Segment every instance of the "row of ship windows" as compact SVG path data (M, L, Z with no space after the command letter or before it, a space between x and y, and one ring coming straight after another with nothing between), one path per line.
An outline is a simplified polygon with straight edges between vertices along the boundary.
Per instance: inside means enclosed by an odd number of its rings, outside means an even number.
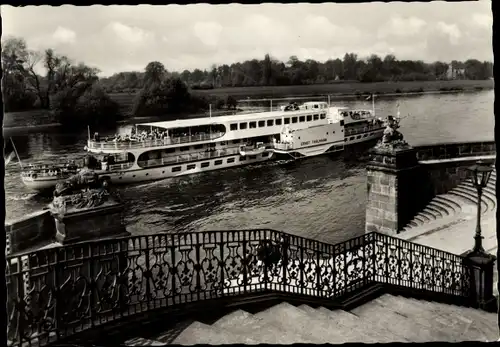
M200 145L188 146L180 147L179 150L181 152L188 151L192 149L197 150L197 149L210 148L215 148L217 144L213 143L211 143L207 145L201 144ZM166 153L175 153L177 148L168 148L163 150ZM237 139L230 141L234 144L244 143L245 141L242 139ZM220 142L220 146L224 146L228 143L224 142Z
M344 141L347 142L348 140L351 141L355 139L361 139L362 137L365 138L369 136L373 136L375 134L373 133L369 133L371 134L366 134L355 136L357 137L353 136L349 138L345 138Z
M282 125L282 120L284 124L290 124L290 123L294 124L300 122L304 122L315 121L321 119L326 119L326 114L322 113L324 114L319 114L287 118L270 119L266 121L264 120L256 122L256 121L249 122L235 123L230 124L230 130L232 131L249 129L253 129L259 127L263 127L268 126L272 126L276 125L277 126Z
M172 167L171 171L174 172L178 172L182 170L182 166L174 166L176 167ZM196 168L196 164L189 164L186 166L186 170L191 170ZM201 168L206 168L210 166L210 162L202 162L200 165ZM224 160L215 160L214 162L214 166L222 165L223 161ZM225 161L229 164L229 163L233 163L235 162L235 158L233 157L229 158ZM240 156L238 161L242 162L247 160L246 156ZM252 160L257 159L257 155L253 155L247 157ZM269 153L266 152L261 154L262 157L268 157ZM162 174L165 174L165 171L162 171ZM146 176L150 175L146 172ZM134 178L137 175L133 175ZM123 177L119 177L120 180Z

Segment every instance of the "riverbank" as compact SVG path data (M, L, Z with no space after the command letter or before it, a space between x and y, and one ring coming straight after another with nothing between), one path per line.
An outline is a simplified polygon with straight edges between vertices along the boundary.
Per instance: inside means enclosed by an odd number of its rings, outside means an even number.
M250 106L242 101L250 100L257 103L261 99L277 98L302 99L331 95L332 99L364 98L367 94L374 93L381 97L416 96L430 94L470 92L493 89L494 85L494 80L454 80L450 81L427 81L393 82L364 83L348 82L344 83L340 82L331 84L319 85L264 87L245 87L221 88L206 90L196 90L191 93L202 95L213 95L220 98L231 96L241 101L243 106ZM4 128L15 126L45 125L55 123L51 117L47 116L48 112L44 110L32 110L27 112L5 113L4 118ZM151 117L147 119L139 119L132 116L131 111L136 93L116 93L109 96L120 105L120 111L125 118L117 124L126 124L138 122L158 121L163 119ZM177 119L208 116L208 111L195 114L189 114L175 115ZM235 112L231 110L214 110L211 116L217 116Z
M446 80L444 81L417 81L385 82L367 83L353 82L311 85L276 86L243 87L221 88L193 91L196 93L207 95L221 96L228 95L241 98L247 98L264 97L269 98L288 97L330 95L335 96L351 96L363 94L371 94L386 95L391 94L395 95L402 94L422 94L432 92L452 92L475 91L485 90L494 88L494 80Z

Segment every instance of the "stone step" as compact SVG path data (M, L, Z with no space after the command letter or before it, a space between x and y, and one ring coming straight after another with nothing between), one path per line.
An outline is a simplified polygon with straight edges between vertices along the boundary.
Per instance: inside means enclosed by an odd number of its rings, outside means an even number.
M486 192L488 192L496 197L496 188L495 184L491 184L491 182L484 188L483 189L483 193ZM477 195L477 189L473 186L472 182L468 181L460 184L459 186L464 186L469 187L473 189L476 195Z
M423 223L428 223L433 219L431 219L426 215L421 213L423 212L421 211L414 217L418 217L417 216L422 220L425 222Z
M300 332L294 329L289 329L293 326L288 327L284 327L273 323L272 319L265 319L238 309L237 311L225 316L217 321L211 326L229 331L233 334L248 336L259 343L278 344L309 343L319 342L314 339L310 339L300 334Z
M433 333L427 328L418 324L408 317L398 313L379 304L375 301L370 302L351 311L351 312L359 316L365 322L365 326L375 329L384 329L389 331L400 337L400 341L417 342L424 342L433 341Z
M424 209L419 214L426 217L429 221L434 221L439 218L441 217L439 216L435 216L433 212L429 212Z
M204 344L211 344L215 345L222 344L232 344L236 343L251 344L257 344L258 342L252 338L244 335L235 334L227 330L219 329L213 326L211 326L198 322L193 322L190 326L180 333L173 342L175 344L185 345Z
M474 187L464 186L461 185L454 189L454 190L469 194L469 195L477 201L477 191ZM484 189L483 190L482 200L490 207L494 206L495 204L495 199L497 199L493 196L491 196L491 194L488 190Z
M324 343L326 342L325 338L332 338L334 337L326 333L329 329L327 324L319 319L313 319L306 313L302 310L288 303L284 302L279 304L258 313L253 316L256 318L261 319L268 324L271 324L285 330L289 335L296 334L308 340L309 343ZM296 339L292 340L298 343L301 342Z
M123 344L126 346L166 346L167 344L163 342L148 339L140 337L135 337L135 338L128 340Z
M320 335L324 343L347 343L352 341L357 342L365 342L370 340L367 339L355 329L356 325L350 324L349 321L343 323L340 318L343 315L339 314L336 319L331 318L328 314L318 309L315 309L307 305L300 305L298 308L303 311L309 316L311 320L318 320L322 322L321 327L325 329L328 333L325 335Z
M320 308L314 309L318 314L323 314L331 320L333 327L338 327L338 329L343 329L346 333L347 342L361 342L366 343L389 342L402 340L399 337L386 330L380 329L381 330L369 329L364 325L362 320L357 316L351 313L341 310L329 310L321 306Z
M422 216L417 215L415 216L414 217L412 221L414 221L417 226L422 226L422 225L426 224L426 219L421 217Z
M414 221L413 220L408 223L408 227L410 227L414 228L419 226L419 224L418 224Z
M458 341L472 340L481 341L490 341L498 338L498 327L496 313L490 313L476 309L457 306L421 300L411 299L415 304L420 306L432 314L433 314L447 320L448 327L452 327L456 325L460 326L460 331L457 337Z
M438 209L448 216L449 216L453 215L457 213L457 210L450 204L448 204L444 202L440 202L439 200L434 199L427 205L437 209Z
M428 212L426 213L431 213L434 215L435 219L442 218L448 215L448 213L445 209L445 212L429 204L428 204L423 211Z
M464 331L469 325L472 320L465 321L452 315L447 315L426 305L422 304L419 300L406 298L398 296L394 296L387 294L376 299L377 302L402 314L410 317L420 324L433 329L437 332L435 336L437 340L449 342L458 342L463 341L462 335Z
M448 194L441 194L437 196L432 200L440 203L445 204L452 207L456 212L460 212L462 210L461 205L461 201L457 202L456 197Z
M429 341L438 341L457 342L461 340L454 338L453 334L450 334L450 329L446 329L449 327L448 322L434 315L430 315L428 310L427 310L421 305L417 305L411 302L408 302L405 298L389 295L384 295L374 300L378 304L396 313L412 320L419 325L423 326L432 331L432 333ZM455 334L460 334L460 330L464 327L459 327Z
M486 194L491 197L496 199L496 187L494 186L492 187L488 185L484 188L483 189L483 194Z
M454 190L451 191L447 193L447 194L455 196L461 200L466 204L477 205L477 203L473 197L471 197L464 193ZM489 207L484 201L482 201L481 206L481 211L483 212L488 211Z

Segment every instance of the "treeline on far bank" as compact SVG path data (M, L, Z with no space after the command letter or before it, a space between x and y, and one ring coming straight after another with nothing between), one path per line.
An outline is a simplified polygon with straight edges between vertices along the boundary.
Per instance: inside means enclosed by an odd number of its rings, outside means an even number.
M90 126L94 129L113 128L118 121L122 120L128 115L121 112L120 105L110 97L98 75L100 71L83 63L75 63L65 56L59 54L52 49L41 52L30 50L23 38L9 37L2 43L3 91L4 109L5 113L38 110L43 114L50 114L52 120L59 123L68 130L76 130ZM210 104L216 109L235 109L236 100L230 96L197 95L192 93L186 84L177 77L168 74L162 63L152 61L146 67L141 80L141 88L134 94L132 115L138 117L178 118L179 115L199 112L208 109Z
M182 73L174 72L168 72L170 76L178 77L193 89L199 89L203 90L236 87L246 87L297 86L345 83L404 82L415 81L476 80L486 80L493 77L493 63L471 59L463 62L459 61L426 63L422 61L399 60L393 55L388 55L383 58L376 55L372 55L365 59L360 59L355 53L346 53L343 58L331 59L324 62L320 62L310 59L302 61L295 56L290 57L286 63L271 58L267 53L263 60L249 60L241 63L214 65L208 70L195 69L191 71L185 69ZM105 90L111 93L134 92L143 86L144 72L122 72L101 80Z

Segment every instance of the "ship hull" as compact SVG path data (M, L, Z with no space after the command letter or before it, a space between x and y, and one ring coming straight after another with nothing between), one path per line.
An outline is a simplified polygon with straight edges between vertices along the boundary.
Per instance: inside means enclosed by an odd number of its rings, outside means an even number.
M36 191L44 191L49 190L55 188L56 184L59 182L61 182L65 181L68 177L51 177L36 179L32 179L23 177L22 179L23 183L28 189Z
M302 159L319 155L330 154L341 152L345 149L353 149L365 145L374 145L376 141L382 138L384 129L378 129L376 130L370 131L353 136L345 137L343 142L335 142L286 151L280 150L274 150L276 160Z
M194 161L186 163L178 163L150 168L140 168L136 167L128 170L109 172L102 172L96 171L100 179L104 179L108 180L113 184L128 184L145 182L170 178L211 171L236 167L264 162L273 159L273 153L266 152L254 157L243 157L240 155L231 155L223 157L218 157L214 159L202 160ZM43 191L55 188L56 184L65 180L62 178L53 178L55 179L39 180L36 181L23 179L23 183L30 189L38 191Z

